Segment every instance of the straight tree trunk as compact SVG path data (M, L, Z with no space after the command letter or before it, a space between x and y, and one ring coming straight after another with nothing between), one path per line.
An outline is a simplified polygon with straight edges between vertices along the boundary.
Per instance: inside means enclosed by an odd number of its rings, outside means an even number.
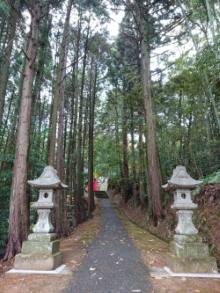
M138 206L137 191L137 177L136 164L135 147L134 130L134 121L133 112L133 108L132 103L131 106L131 136L132 154L132 172L133 174L132 179L133 199L134 204L135 208ZM131 101L129 102L131 103Z
M147 142L147 150L148 172L148 176L149 188L152 204L152 209L154 224L157 225L158 220L164 217L164 214L161 203L161 184L162 186L161 178L161 174L157 149L156 140L156 134L155 115L153 105L151 90L150 60L150 56L149 39L148 32L146 26L145 15L144 17L143 12L140 8L139 13L139 28L141 36L141 71L142 83L143 95L145 110L147 130L146 132Z
M122 176L120 175L124 172L122 172L122 154L120 141L119 134L119 124L118 126L119 122L118 119L119 115L118 114L117 107L115 106L116 119L115 120L115 131L116 135L115 140L115 150L118 157L119 158L118 163L117 177ZM117 94L117 89L116 91L116 96Z
M144 153L143 134L143 127L141 123L139 126L139 191L141 206L142 209L146 207L146 201L144 197L144 195L146 192L146 181L145 179L146 175L144 171L145 170L145 166L144 164L145 160ZM139 113L142 117L142 113L140 110Z
M74 193L72 197L72 204L74 200L74 216L76 219L76 203L77 201L76 196L77 168L77 135L78 131L77 126L78 119L79 105L79 87L78 72L78 61L79 57L80 45L82 30L82 12L83 11L79 10L78 22L77 37L75 47L75 52L73 69L72 86L72 90L74 94L74 100L75 102L73 116L74 114L73 124L72 145L71 149L72 163L71 170L70 170L72 186L72 193Z
M128 182L129 177L128 158L128 141L127 132L126 121L127 119L126 114L126 110L125 101L123 101L123 114L122 123L123 141L123 191L125 204L128 201L129 197Z
M183 140L184 140L182 132L180 132L179 143L179 163L180 165L184 165L183 158ZM178 110L179 108L178 115L178 124L180 129L181 129L182 121L182 93L180 93L179 97Z
M55 85L54 92L54 96L52 105L51 118L51 127L49 145L48 164L52 166L56 166L56 139L57 121L60 102L59 100L60 98L60 90L63 85L62 83L65 78L64 71L66 72L66 52L68 45L69 39L68 41L69 29L69 19L73 0L69 0L68 3L66 17L62 36L62 40L60 45L59 56L59 64L57 70Z
M16 91L15 85L13 89L14 90L12 90L7 111L6 119L5 120L4 127L2 129L2 133L1 131L2 136L0 140L0 152L1 154L5 154L5 151L7 147L7 144L9 136L10 130L7 136L7 139L3 139L5 136L6 130L8 126L9 116L12 110L12 102L15 98L15 89ZM0 170L2 170L3 162L0 162Z
M49 16L44 18L44 22L41 25L41 34L39 37L38 56L35 67L36 67L36 72L33 90L33 98L32 113L34 114L32 119L31 134L32 135L31 140L35 142L35 146L41 149L45 149L42 145L44 142L40 134L41 132L42 121L43 121L42 113L46 104L41 102L41 95L42 81L44 77L45 72L46 54L48 49L49 43L49 34L51 30L52 24L52 15L47 15ZM41 152L39 152L38 160L45 161L40 158ZM49 3L47 8L45 9L49 10Z
M7 45L5 49L3 60L2 65L1 63L0 78L0 130L3 117L4 107L4 103L5 99L8 76L10 63L10 59L13 45L14 37L15 39L16 26L18 19L18 13L20 4L20 0L12 0L14 1L10 1L11 5L10 20L9 24L8 40Z
M63 235L67 237L69 235L69 231L68 214L68 203L66 191L65 189L62 194L62 203L63 221ZM65 119L64 125L65 123L64 132L64 147L63 145L64 151L63 158L64 162L63 163L65 162L66 144L67 138L67 116ZM66 178L65 174L63 174L63 181L65 177ZM63 171L64 169L64 164L63 166Z
M93 146L94 140L93 142L94 128L94 114L95 106L96 94L96 90L97 76L98 72L97 64L95 64L94 73L94 80L92 84L92 76L93 76L92 72L93 62L91 62L91 70L90 95L89 119L89 150L88 154L89 158L89 162L88 167L89 167L89 171L88 176L89 174L88 182L89 186L88 195L88 216L91 216L91 213L94 211L95 207L94 197L93 188Z
M86 37L84 49L84 55L82 73L81 87L79 105L78 123L77 152L77 166L76 183L75 204L75 214L76 222L78 223L82 222L85 218L85 213L84 204L82 198L82 187L83 159L82 152L83 140L82 136L83 132L83 124L82 126L83 120L83 97L85 81L85 74L87 57L88 45L88 41L90 28L90 24L88 24Z
M29 230L28 221L27 179L28 163L29 139L30 133L31 117L32 95L34 72L34 67L37 51L37 44L39 33L39 21L41 14L41 0L34 0L32 6L30 7L31 15L31 26L30 35L28 41L28 48L26 54L25 61L24 76L21 99L16 146L13 179L11 193L10 205L9 228L8 241L4 258L5 261L13 257L17 253L21 251L22 242L27 239Z
M7 42L7 38L9 29L8 27L6 18L2 18L1 16L0 21L0 39L1 41L0 46L0 50L3 51L4 51L6 42Z
M74 125L76 117L75 116L75 109L77 106L77 97L75 92L76 90L75 82L77 77L76 78L75 69L75 64L73 68L72 79L72 94L73 96L71 100L70 115L70 121L69 138L67 150L67 160L68 164L67 165L66 176L66 180L70 197L70 203L72 206L73 202L73 194L74 186L73 182L74 174L74 154L73 156L75 149L75 138L74 134L75 130Z
M46 53L48 48L49 42L49 36L52 26L52 17L50 14L49 17L45 18L45 20L42 26L42 30L41 35L39 41L38 58L36 65L36 75L34 84L33 95L33 113L37 112L35 108L39 102L41 85L44 74L44 70L46 59ZM49 9L49 7L46 8Z
M64 155L63 144L64 122L64 97L65 79L66 73L67 57L69 41L69 26L70 16L73 0L69 0L68 2L66 18L65 21L63 34L60 51L60 58L59 65L58 74L56 82L56 99L59 104L59 113L58 130L57 153L56 170L57 168L58 175L62 182L64 179ZM63 191L56 191L56 202L58 206L55 210L55 231L59 236L62 235L63 230L61 218L65 218L64 222L67 223L67 216L66 212L61 216L61 194L63 194L63 199L65 195ZM51 163L55 155L55 141L54 144L51 144L51 150L52 154L50 157ZM67 227L64 228L67 230ZM64 232L67 233L67 231Z

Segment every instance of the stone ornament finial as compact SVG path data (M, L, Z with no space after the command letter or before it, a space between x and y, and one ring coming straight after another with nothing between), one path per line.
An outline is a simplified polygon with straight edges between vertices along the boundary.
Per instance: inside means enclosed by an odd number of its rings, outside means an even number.
M46 166L44 169L43 173L41 174L39 178L33 180L29 180L28 183L29 184L33 187L37 188L38 189L60 189L67 188L68 186L62 183L57 174L57 171L51 166Z
M173 174L170 180L168 180L168 183L162 186L165 190L173 190L179 188L188 188L191 190L197 188L201 183L202 185L202 181L199 181L194 179L187 173L186 168L185 166L178 166L173 170Z

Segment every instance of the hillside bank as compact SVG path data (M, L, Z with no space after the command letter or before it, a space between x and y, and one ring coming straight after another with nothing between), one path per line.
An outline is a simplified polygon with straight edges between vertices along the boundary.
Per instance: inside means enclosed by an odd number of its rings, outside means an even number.
M199 193L193 197L193 202L199 205L195 211L193 217L194 226L199 230L199 234L202 238L203 242L209 244L210 255L213 255L217 260L218 267L220 270L220 183L213 184L206 184ZM172 195L163 203L163 207L166 214L166 218L160 221L157 227L153 226L152 219L148 215L147 207L143 209L139 206L135 208L131 199L126 204L121 193L116 193L114 189L109 189L108 194L113 203L117 204L120 209L129 219L140 227L150 232L168 243L172 238L174 234L174 230L177 224L177 219L175 210L171 209L174 199Z

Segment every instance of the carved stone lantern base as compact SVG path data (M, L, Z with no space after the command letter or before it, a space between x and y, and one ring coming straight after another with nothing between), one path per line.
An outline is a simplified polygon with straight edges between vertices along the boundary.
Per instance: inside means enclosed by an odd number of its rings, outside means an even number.
M60 241L56 239L56 233L33 233L28 236L28 241L23 243L22 248L21 254L16 255L14 265L14 269L25 270L30 270L45 271L54 270L62 264L62 254L59 250L60 246Z
M52 211L51 209L47 209L43 208L45 209L39 209L37 210L38 216L38 220L36 224L33 228L33 232L36 233L50 233L54 232L54 228L51 222L51 215Z
M175 273L210 273L208 274L218 273L216 261L215 257L209 257L209 252L208 245L203 243L201 237L197 235L174 235L173 242L172 240L170 244L170 248L171 252L167 254L166 259L167 264L171 271Z
M176 234L173 239L170 243L170 253L167 254L166 261L169 268L175 273L207 273L212 274L218 272L217 268L216 259L209 256L209 252L208 245L202 242L202 238L198 235L198 231L195 227L192 221L193 209L198 206L194 204L189 202L183 203L176 202L171 208L177 209L181 208L182 209L177 211L178 220L178 224L175 230ZM182 192L181 188L178 190Z
M198 230L195 227L192 221L193 210L179 210L176 212L178 219L178 224L175 230L175 232L179 234L190 235L194 235L198 234Z
M166 258L167 265L172 272L174 273L178 273L207 274L216 274L218 273L216 265L216 260L214 257L200 258L194 258L196 257L188 258L181 258L177 257L174 255L168 254Z

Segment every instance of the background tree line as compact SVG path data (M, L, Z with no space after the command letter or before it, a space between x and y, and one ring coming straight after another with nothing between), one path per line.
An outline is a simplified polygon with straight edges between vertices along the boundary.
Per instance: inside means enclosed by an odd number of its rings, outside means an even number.
M142 1L106 1L6 0L0 2L0 138L1 159L0 166L0 214L1 232L0 247L5 260L9 259L21 249L22 242L27 239L31 225L36 221L34 211L30 210L31 203L37 200L37 191L28 187L26 182L39 176L46 165L51 165L57 169L59 177L69 186L66 193L56 192L56 200L59 204L54 217L56 233L67 236L74 222L78 223L90 216L95 207L93 193L90 188L87 206L84 197L84 181L88 179L91 187L94 173L111 178L110 185L116 187L123 193L125 201L132 200L135 206L148 206L149 216L153 217L155 225L164 215L162 205L163 195L160 186L171 176L173 168L179 164L184 164L192 175L197 178L205 177L218 170L219 164L219 40L219 1ZM111 38L107 30L107 25L111 18L111 11L117 12L124 9L124 14L117 37Z

